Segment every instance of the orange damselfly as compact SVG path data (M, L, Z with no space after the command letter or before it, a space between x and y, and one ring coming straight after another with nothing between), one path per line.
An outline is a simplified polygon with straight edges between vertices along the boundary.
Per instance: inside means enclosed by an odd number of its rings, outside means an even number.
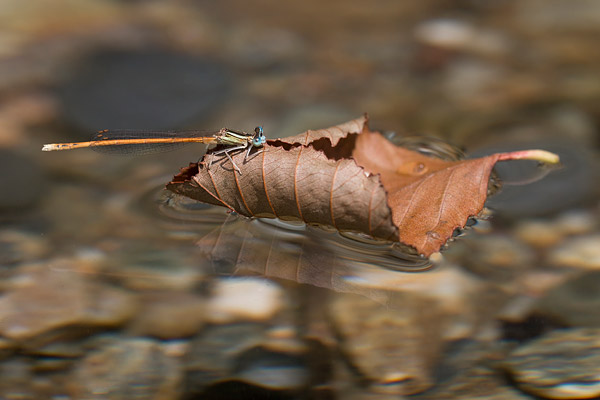
M82 148L92 148L97 150L121 153L145 153L157 151L177 145L191 143L200 143L230 146L224 149L213 152L213 155L225 154L237 171L241 172L229 154L238 150L247 149L245 160L253 148L260 148L267 142L261 125L251 134L241 131L224 128L212 134L200 131L169 131L165 132L153 131L118 130L103 130L96 133L91 141L82 142L44 144L41 151L49 151L68 150Z

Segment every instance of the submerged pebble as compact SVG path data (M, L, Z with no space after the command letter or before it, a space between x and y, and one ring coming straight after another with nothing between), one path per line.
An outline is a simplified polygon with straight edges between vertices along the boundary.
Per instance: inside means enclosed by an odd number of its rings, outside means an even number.
M547 316L563 323L569 326L578 327L600 327L600 289L600 271L591 271L576 276L551 289L542 297L538 300L534 306L534 311L539 314Z
M519 387L528 393L550 399L588 399L600 396L600 329L583 328L554 331L521 346L511 353L503 363L504 366Z
M0 231L0 264L1 268L26 262L30 262L40 258L49 252L49 246L46 239L37 235L15 230L7 229Z
M194 394L203 393L208 387L224 382L237 380L253 385L274 390L290 389L295 390L305 387L308 382L309 373L303 357L305 350L302 346L271 346L273 339L269 333L267 325L253 322L245 322L235 324L211 326L191 342L189 351L185 358L186 386L189 393Z
M422 392L433 384L432 371L443 347L442 337L444 329L444 322L441 314L434 301L412 294L398 294L398 304L404 303L404 307L399 309L389 308L363 296L344 294L338 294L332 301L330 312L335 328L341 336L341 350L349 356L350 361L371 384L371 388L376 392L403 395Z
M462 371L458 376L448 382L435 387L434 389L421 395L415 397L415 400L453 400L458 399L481 400L530 400L531 397L508 385L506 381L499 372L487 366L478 366Z
M562 233L557 229L552 221L538 220L527 220L518 224L515 230L516 237L527 244L540 248L544 248L552 246L558 243L563 237Z
M72 271L68 265L62 271L60 263L54 264L37 264L20 268L18 274L12 277L10 286L0 299L0 335L18 341L26 341L60 329L63 335L74 329L78 330L82 327L96 328L117 326L128 320L136 312L137 305L132 295L120 289L88 280L86 276ZM50 334L51 340L57 339Z
M599 224L597 213L585 210L572 210L560 215L555 222L557 229L562 233L566 235L586 234L594 231L594 230Z
M563 243L557 248L550 253L549 257L551 263L558 266L564 266L585 269L600 269L600 233L595 235L575 237L568 240Z
M121 263L113 266L113 270L122 285L134 291L149 291L153 292L174 291L190 291L203 280L203 269L187 261L179 249L168 250L162 249L146 250L141 254L137 253L131 254L125 253Z
M474 236L464 242L464 246L468 249L463 255L463 261L468 270L485 279L490 279L495 281L513 278L518 275L524 270L532 267L535 259L533 251L527 246L515 239L502 234L492 234L488 235Z
M216 284L213 291L213 296L209 301L207 305L207 320L214 323L221 323L232 322L238 320L245 320L266 321L273 317L282 306L283 294L281 287L274 282L259 278L235 277L233 278L221 279Z
M265 326L255 323L240 323L234 324L208 327L190 343L190 349L184 360L184 368L186 372L186 384L192 392L200 392L209 385L227 378L232 374L235 367L237 358L241 354L262 342L265 336Z
M142 336L152 336L164 339L173 339L191 336L197 333L204 324L206 311L205 310L205 300L201 297L192 293L180 292L160 292L154 293L141 294L140 299L141 307L132 322L130 328L131 333Z
M72 379L69 385L70 391L75 399L97 400L104 399L126 400L139 399L169 400L178 398L180 380L181 376L177 359L167 356L161 342L148 339L134 338L136 339L122 339L92 352L79 363L74 370Z

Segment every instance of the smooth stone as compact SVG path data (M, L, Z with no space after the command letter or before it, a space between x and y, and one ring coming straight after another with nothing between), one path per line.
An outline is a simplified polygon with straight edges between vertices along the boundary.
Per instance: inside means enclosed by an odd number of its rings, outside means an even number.
M559 215L555 222L557 229L565 235L580 235L593 232L600 224L600 219L598 213L590 210L571 210Z
M181 377L178 360L166 355L163 346L160 342L149 339L136 338L132 339L121 339L114 343L92 352L78 363L73 370L72 379L69 385L69 390L74 399L89 400L112 399L119 400L144 399L167 400L179 398Z
M21 267L16 275L11 278L12 285L0 298L0 335L13 340L26 343L30 340L41 335L72 330L79 330L83 327L93 328L116 327L130 319L137 309L137 305L132 294L120 289L88 280L87 276L71 271L67 265L63 271L59 262L54 264L37 264Z
M118 278L122 285L137 292L142 291L160 292L164 291L183 292L193 290L201 281L204 275L202 269L187 260L180 252L160 249L143 252L125 253L122 260L122 265L115 266L114 272L119 274Z
M266 334L266 325L250 322L224 325L209 326L198 336L190 342L189 350L184 358L185 384L189 393L202 393L208 386L227 379L236 373L235 369L241 356L245 353L265 342Z
M90 132L105 128L151 129L171 129L185 125L194 119L201 119L207 115L229 96L229 79L226 67L204 59L184 54L154 50L143 52L126 52L110 51L93 54L69 75L69 80L57 91L67 118L83 129Z
M552 251L549 256L549 260L553 265L570 267L582 269L600 269L600 233L594 235L573 237L563 243L557 248Z
M443 333L445 326L443 315L434 301L415 294L399 294L396 303L405 305L401 308L390 308L363 296L348 294L336 294L330 305L330 315L336 330L341 337L341 350L349 356L350 361L368 381L372 390L376 392L400 395L416 394L430 388L433 384L432 372L443 348Z
M537 302L533 307L534 311L542 315L548 316L569 326L580 327L600 327L600 292L598 289L600 286L600 271L590 271L578 275L562 283L547 291Z
M494 322L494 312L498 311L507 301L507 294L495 285L484 281L467 272L464 268L450 263L444 263L433 269L422 273L403 273L383 268L365 268L358 273L354 271L355 277L348 274L343 275L345 279L352 278L352 292L372 299L390 309L405 310L405 298L397 293L404 293L410 299L412 295L418 298L427 297L435 302L435 311L444 315L448 323L442 333L444 340L455 340L474 337L480 333L482 327ZM475 297L479 301L472 301Z
M41 258L49 252L49 246L45 237L22 231L8 229L4 230L0 230L0 270L5 267L18 265L26 262L30 262Z
M500 373L492 368L485 366L476 366L476 367L463 371L460 375L446 383L440 384L430 391L423 394L412 397L416 400L453 400L458 399L481 400L531 400L531 397L510 386Z
M282 308L284 295L283 291L279 285L272 281L260 278L244 277L235 277L218 280L213 288L212 295L206 306L206 317L208 322L222 324L241 320L268 321Z
M541 216L565 211L589 202L595 197L594 193L596 184L600 176L595 167L595 156L588 146L574 141L566 141L562 139L539 139L492 146L477 151L471 156L477 156L505 151L511 151L516 148L543 149L558 154L562 164L569 167L551 171L548 175L537 181L523 185L512 185L505 184L499 193L489 198L486 205L502 216L516 219ZM533 176L536 172L535 162L518 162L514 161L507 163L499 163L496 167L501 177L506 176L517 181ZM523 165L528 163L529 167Z
M129 326L129 330L132 334L140 336L152 336L163 339L170 339L187 337L198 333L204 324L205 318L205 299L192 293L180 292L159 292L155 293L140 293L139 301L141 305L139 311Z
M540 267L526 271L517 278L516 287L518 287L519 294L524 295L532 299L538 299L545 296L548 291L562 284L566 281L571 278L571 274L559 270L547 268L545 265L541 265Z
M468 270L485 279L489 279L496 280L500 279L504 280L513 278L534 265L535 255L531 248L515 239L506 235L498 234L491 234L489 235L473 236L466 239L461 243L466 249L463 262Z
M238 372L233 375L233 379L238 379L247 383L273 390L299 390L305 387L309 380L309 373L303 360L300 356L273 352L259 348L255 348L243 355L238 359L237 368Z
M502 364L520 388L528 393L550 399L590 399L600 396L600 329L586 328L554 331L524 344L512 352Z
M552 221L538 220L526 220L518 224L514 232L517 238L523 242L535 247L542 248L546 248L554 245L558 243L563 239L563 235L560 231L556 229L555 223Z
M189 349L184 358L184 366L186 373L186 387L189 395L197 395L201 397L209 389L224 382L234 380L271 390L298 390L307 386L309 378L309 370L307 364L307 347L296 338L296 333L292 339L289 329L281 327L272 328L265 324L250 322L208 326L195 338L189 344Z
M250 348L255 346L264 339L266 327L262 324L248 322L225 325L208 326L200 335L193 339L190 345L190 350L186 356L185 365L186 369L192 371L198 369L210 369L214 370L223 369L227 369L233 366L231 358L236 356Z

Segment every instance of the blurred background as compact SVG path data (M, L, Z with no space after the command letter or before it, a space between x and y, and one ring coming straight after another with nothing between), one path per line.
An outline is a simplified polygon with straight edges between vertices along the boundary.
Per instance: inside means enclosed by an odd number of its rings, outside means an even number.
M544 383L519 381L528 367L544 376L544 364L532 366L509 357L527 341L568 326L569 340L596 355L600 346L590 343L598 327L600 240L598 230L600 87L600 3L593 0L481 0L400 2L396 1L236 1L0 0L0 398L264 398L366 398L408 395L421 398L461 398L487 383L479 398L559 398L561 387L582 377L552 375ZM564 168L531 185L507 187L488 203L497 215L489 227L452 245L438 268L418 274L379 268L376 261L348 256L348 264L324 256L306 275L268 272L266 266L241 264L240 248L286 253L288 267L305 246L327 256L318 232L299 233L294 228L262 225L170 197L161 189L179 169L203 156L203 146L141 157L117 157L86 150L41 153L43 143L86 140L100 128L216 130L223 127L250 131L262 124L268 137L281 137L335 125L368 114L372 128L401 135L425 135L440 138L475 155L533 147L560 153ZM276 242L278 229L293 236L290 243ZM521 172L504 172L517 182Z

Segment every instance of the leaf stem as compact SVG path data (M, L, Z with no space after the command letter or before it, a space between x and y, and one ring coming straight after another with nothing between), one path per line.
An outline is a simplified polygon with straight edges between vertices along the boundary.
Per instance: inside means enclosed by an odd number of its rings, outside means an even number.
M547 164L559 164L560 160L559 156L555 154L548 151L536 149L537 150L525 150L499 154L498 161L521 160L533 160L541 162Z

